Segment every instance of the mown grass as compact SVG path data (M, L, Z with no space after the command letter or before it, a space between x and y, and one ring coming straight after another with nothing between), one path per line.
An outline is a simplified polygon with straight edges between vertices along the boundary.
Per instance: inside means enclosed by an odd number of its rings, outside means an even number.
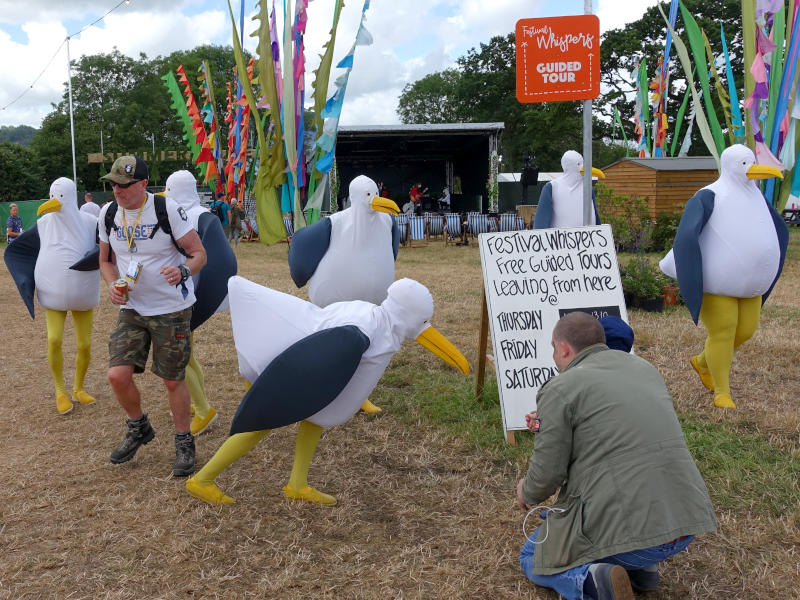
M340 499L333 509L289 503L280 491L291 470L296 427L279 428L217 479L223 489L238 500L233 506L213 508L189 497L181 480L172 480L172 425L162 383L149 372L136 378L158 436L129 463L116 468L108 463L108 452L120 441L125 419L106 381L107 340L117 312L106 300L96 309L87 387L99 401L62 417L55 413L52 381L47 368L45 323L40 309L32 322L6 270L0 268L0 305L8 344L0 348L7 397L0 426L0 488L8 491L0 510L5 560L0 563L0 598L251 598L504 598L553 599L554 594L532 585L520 574L517 560L523 515L514 502L514 484L524 472L535 442L529 432L517 432L515 448L504 439L493 369L489 365L483 402L474 400L482 281L477 244L457 248L436 240L423 247L401 249L395 277L412 277L429 287L435 299L434 325L464 353L474 370L467 379L414 343L404 344L370 398L385 410L377 418L358 414L345 425L325 432L310 469L309 482ZM693 453L714 500L719 527L661 566L662 590L648 595L652 600L726 598L753 600L800 598L798 465L800 418L796 396L800 337L791 334L800 321L800 231L792 231L786 268L765 308L758 333L737 351L730 379L738 410L720 411L688 365L688 357L702 349L705 331L692 323L684 306L657 315L632 309L628 315L636 334L636 352L656 366L664 377ZM205 464L226 438L243 391L228 313L221 313L195 333L197 360L203 365L207 394L221 417L197 442L199 464ZM239 244L239 274L278 291L306 297L289 279L285 245ZM69 318L64 342L65 370L69 385L74 363L74 329Z
M725 510L748 511L757 514L777 517L789 515L800 518L800 462L797 450L792 452L779 449L769 442L767 436L743 424L715 423L684 416L682 425L689 448L703 475L717 508Z
M421 420L444 428L448 433L464 441L472 448L490 456L496 462L524 464L533 449L533 436L526 431L516 432L517 447L510 445L505 440L496 382L492 376L487 377L482 401L475 398L474 380L448 374L438 374L429 377L407 380L404 373L390 368L382 380L380 401L386 405L389 411L398 416L408 425ZM409 402L404 398L419 398L419 401Z
M681 421L688 447L705 479L715 505L719 509L777 517L791 514L800 519L800 462L796 445L794 451L780 449L770 442L769 434L748 423L716 423L704 421L689 415L681 415ZM409 425L421 420L444 428L448 434L461 439L476 451L489 454L495 462L511 463L523 467L534 448L534 436L525 431L516 432L517 446L511 446L504 438L496 382L488 376L483 401L474 400L474 383L470 380L460 380L454 375L440 375L419 379L408 380L403 372L388 371L382 382L384 389L379 401L393 414ZM419 402L408 402L406 398L417 398Z
M715 505L720 509L773 517L792 515L800 516L800 438L783 439L780 444L774 443L773 434L745 421L725 422L711 422L703 420L691 412L679 411L688 446L707 483ZM491 364L487 364L486 385L482 402L474 398L474 379L465 380L456 374L437 372L422 378L401 361L391 364L375 393L380 403L407 424L423 421L434 424L499 463L514 464L522 471L534 448L534 437L526 431L515 432L516 446L508 444L503 433L497 386ZM796 317L796 308L770 302L764 308L764 317ZM800 230L792 229L789 256L800 258ZM665 308L665 316L689 320L688 310L683 306ZM637 352L650 351L650 336L641 330L636 345ZM619 254L619 264L626 264L632 255ZM649 254L648 258L657 261L661 255Z

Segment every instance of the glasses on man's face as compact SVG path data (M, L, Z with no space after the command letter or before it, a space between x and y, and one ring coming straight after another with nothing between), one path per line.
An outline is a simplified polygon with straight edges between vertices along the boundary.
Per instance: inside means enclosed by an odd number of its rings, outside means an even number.
M126 189L135 184L139 182L135 180L125 184L121 184L116 182L112 182L112 187L117 187L122 189Z

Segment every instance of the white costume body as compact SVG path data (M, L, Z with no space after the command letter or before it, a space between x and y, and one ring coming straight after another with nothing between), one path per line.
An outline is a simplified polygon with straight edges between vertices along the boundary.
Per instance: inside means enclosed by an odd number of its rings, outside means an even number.
M752 298L764 295L775 280L780 266L780 249L774 222L756 181L746 178L746 171L752 163L752 158L745 167L738 152L732 147L726 153L720 178L705 188L714 193L714 210L699 236L699 243L702 256L703 293L739 298ZM672 278L677 278L673 250L669 251L659 264L663 272Z
M406 308L390 297L381 306L359 301L337 303L321 308L296 297L261 286L236 275L230 279L228 284L234 340L239 359L240 372L251 384L269 364L288 347L315 332L339 326L353 325L369 338L370 344L349 382L332 402L306 420L323 428L344 424L356 413L377 384L391 359L406 339L414 339L426 328L433 311L433 300L412 317Z
M95 234L98 220L87 213L80 212L77 205L77 195L75 183L63 177L54 181L50 189L50 198L57 198L61 204L61 210L42 215L36 223L40 241L40 248L34 271L36 293L40 305L48 309L63 311L71 310L82 311L92 309L99 304L100 297L99 286L100 277L98 271L81 272L68 268L95 248Z
M88 214L96 220L98 219L100 211L100 206L92 202L86 202L80 207L79 211Z
M583 193L583 177L581 173L584 163L582 156L577 151L569 150L562 157L561 162L563 174L550 182L552 190L552 211L553 211L550 228L583 227L583 206L584 202ZM597 215L592 204L592 223L597 223Z
M330 216L331 230L329 246L309 282L308 292L311 302L322 307L339 301L360 300L380 304L387 296L387 290L394 280L394 256L392 244L392 219L390 215L372 210L369 203L378 193L377 186L372 180L364 176L359 176L352 181L349 189L351 207Z
M172 200L185 211L189 223L195 231L198 231L199 217L206 212L210 214L210 210L202 205L196 189L196 180L190 171L180 170L171 174L167 179L165 186L165 197ZM229 307L227 294L215 311L217 313L226 311ZM195 284L199 272L192 276L192 280Z

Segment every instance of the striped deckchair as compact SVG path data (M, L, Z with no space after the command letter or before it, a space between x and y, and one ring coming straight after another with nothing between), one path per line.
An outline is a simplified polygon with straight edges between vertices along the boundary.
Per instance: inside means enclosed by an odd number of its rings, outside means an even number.
M411 215L409 218L409 229L410 233L409 238L409 246L411 246L414 241L427 241L427 224L424 216L418 215Z
M259 241L259 236L257 223L255 217L251 217L244 220L243 223L246 229L244 240L249 242L254 241Z
M513 231L518 229L517 222L517 215L513 213L504 213L499 215L499 232L506 232Z
M446 244L459 242L462 234L461 227L461 216L457 213L447 213L444 215L445 221L444 225L445 229L444 235Z
M433 213L424 213L428 226L428 238L436 236L443 236L444 232L444 217L441 215Z
M494 220L489 219L488 215L480 213L468 213L468 225L472 236L475 237L479 234L486 233L497 230L493 223Z
M408 219L408 214L402 213L394 217L396 221L398 228L400 236L400 244L404 246L408 244L408 230L409 226Z
M527 229L524 219L522 216L517 216L517 229L519 230L523 230Z
M291 239L293 235L294 231L293 224L291 216L283 216L283 220L285 228L287 233L287 237L286 239L287 243L291 244Z

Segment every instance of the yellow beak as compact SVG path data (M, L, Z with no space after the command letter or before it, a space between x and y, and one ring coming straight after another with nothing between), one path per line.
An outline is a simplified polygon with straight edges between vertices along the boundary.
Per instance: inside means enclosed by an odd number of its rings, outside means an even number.
M154 193L154 197L156 195L166 197L166 193L165 191L162 191Z
M378 196L374 196L371 202L371 207L373 211L387 213L391 215L398 215L400 212L399 206L390 199Z
M433 327L429 326L415 339L418 343L450 365L458 369L464 374L468 376L470 371L468 363L466 359L455 347L452 343Z
M52 198L40 205L37 211L37 217L42 215L42 214L60 211L63 206L57 198Z
M596 177L600 179L604 179L606 177L605 176L604 172L599 169L592 167L592 177ZM579 174L583 175L584 173L584 168L582 167Z
M773 177L777 177L783 179L783 173L776 167L758 164L754 164L747 170L747 177L750 179L765 179Z

